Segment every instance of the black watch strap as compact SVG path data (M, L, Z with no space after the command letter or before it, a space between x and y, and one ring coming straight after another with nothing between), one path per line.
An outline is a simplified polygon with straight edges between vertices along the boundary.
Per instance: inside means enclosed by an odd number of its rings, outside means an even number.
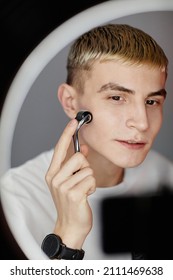
M75 249L69 248L62 242L61 238L57 235L52 233L53 234L48 234L44 239L42 243L41 247L45 254L51 259L57 259L76 260L81 260L84 258L84 254L85 254L84 250Z
M58 259L74 260L82 260L84 257L85 252L81 249L82 250L74 249L73 249L66 247L66 245L62 243L61 245L62 247L61 246L61 251L59 255L58 254Z

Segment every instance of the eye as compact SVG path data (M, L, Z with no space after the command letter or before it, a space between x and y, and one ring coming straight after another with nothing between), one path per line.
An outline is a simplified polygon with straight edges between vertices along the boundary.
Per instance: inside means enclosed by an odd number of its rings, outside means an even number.
M126 100L125 96L119 95L111 95L107 98L113 103L111 104L118 105L124 105L122 104L126 103L127 100Z
M147 99L145 102L146 105L151 106L162 106L165 100L165 97L163 96L158 96L157 98L151 99Z
M110 98L113 100L118 101L122 101L124 99L120 96L111 96Z
M157 103L157 101L155 100L147 100L146 103L148 105L156 105Z
M150 99L146 101L146 104L152 106L160 104L161 103L157 100L150 100Z

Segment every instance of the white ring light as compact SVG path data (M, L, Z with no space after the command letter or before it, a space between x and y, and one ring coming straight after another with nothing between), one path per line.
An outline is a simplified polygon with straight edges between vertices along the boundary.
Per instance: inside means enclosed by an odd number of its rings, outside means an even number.
M61 25L46 37L34 50L23 63L11 85L4 104L1 117L0 128L0 176L11 167L11 156L12 140L18 116L23 103L32 85L40 73L56 54L64 48L68 44L83 33L93 27L112 20L122 17L143 12L162 11L173 11L173 0L147 0L143 1L135 0L117 0L115 1L108 1L94 6L78 14Z
M73 17L57 28L44 39L27 58L18 72L8 92L6 100L3 107L0 125L0 176L11 167L11 151L14 131L19 113L25 99L31 87L38 76L44 68L61 50L84 32L95 26L114 20L121 17L144 12L161 11L173 11L173 0L147 0L143 1L135 0L117 0L115 1L108 1L90 8ZM27 242L28 246L26 246L26 240L20 240L15 232L14 226L11 222L10 226L15 238L22 250L29 259L44 259L42 251L36 252L34 249L37 245L28 231L27 235Z

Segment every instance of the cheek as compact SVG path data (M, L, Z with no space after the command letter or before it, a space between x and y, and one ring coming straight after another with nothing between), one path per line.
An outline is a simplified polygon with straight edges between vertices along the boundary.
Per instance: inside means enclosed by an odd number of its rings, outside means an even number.
M103 134L104 132L112 130L115 125L116 120L115 116L110 113L107 110L106 112L102 111L102 112L93 113L93 127L97 132L99 134Z
M152 118L152 121L150 123L150 128L148 132L149 134L150 140L153 142L157 136L161 128L162 124L162 117L158 117L158 114L157 116L154 120L154 122Z
M163 121L163 115L161 112L157 114L153 114L150 118L150 127L151 127L154 134L157 134L161 128Z
M93 142L103 142L105 137L109 132L111 128L110 125L111 122L110 121L108 116L102 113L96 113L92 111L93 117L93 118L92 122L86 125L83 128L80 133L84 141L91 145L95 143Z

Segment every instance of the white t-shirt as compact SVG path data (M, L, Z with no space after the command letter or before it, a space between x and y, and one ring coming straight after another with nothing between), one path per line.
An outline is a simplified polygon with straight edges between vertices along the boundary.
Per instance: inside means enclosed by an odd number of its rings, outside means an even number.
M22 250L28 259L47 259L41 249L41 244L44 237L48 234L53 232L57 213L50 193L44 178L52 158L53 150L43 153L19 167L10 169L1 179L1 200L5 216L13 235ZM93 214L93 227L86 240L83 247L85 251L85 259L95 260L96 259L131 259L131 253L123 254L108 254L104 252L102 248L100 210L102 200L108 197L126 196L136 196L150 194L157 192L164 185L173 189L173 164L166 158L154 151L150 151L143 163L137 167L126 169L123 182L116 186L104 188L97 188L96 192L89 196L89 201ZM111 214L114 218L114 213Z

